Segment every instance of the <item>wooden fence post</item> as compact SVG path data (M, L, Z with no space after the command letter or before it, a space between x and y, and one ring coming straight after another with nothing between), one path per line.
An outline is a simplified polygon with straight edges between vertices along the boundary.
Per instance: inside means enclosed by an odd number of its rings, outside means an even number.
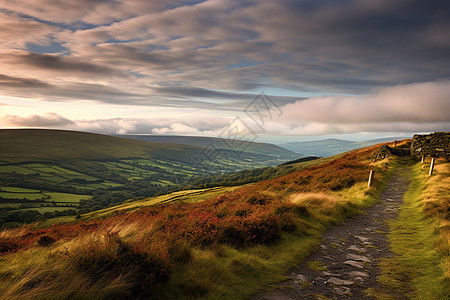
M433 173L435 163L435 159L434 156L431 160L430 168L429 172L429 176L431 176Z
M374 171L372 170L370 170L370 172L368 182L368 187L369 189L373 180L374 175Z

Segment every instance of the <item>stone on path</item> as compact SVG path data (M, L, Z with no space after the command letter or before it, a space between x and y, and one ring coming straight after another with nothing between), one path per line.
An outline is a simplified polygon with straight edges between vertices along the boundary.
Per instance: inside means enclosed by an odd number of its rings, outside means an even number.
M309 281L307 276L299 274L294 277L297 279L299 280L297 281L303 282L307 282Z
M361 271L352 271L347 273L350 277L369 277L369 273Z
M341 274L337 274L326 271L325 271L321 273L325 276L337 276L337 277L341 276Z
M331 277L328 281L328 283L340 286L345 285L352 285L356 282L349 280L343 280L335 277Z
M352 260L348 260L343 263L351 266L352 266L356 268L363 269L364 267L362 263L357 261Z
M359 236L355 236L355 238L357 238L362 242L368 242L369 239L366 237Z
M348 250L360 252L362 253L367 252L367 250L363 248L359 248L355 245L351 245L348 249Z
M335 294L342 296L351 294L350 293L350 288L346 287L337 287L333 289L334 293L337 293Z
M365 262L369 262L373 261L369 258L365 256L353 254L352 253L348 253L350 254L347 254L347 258L348 260L352 260Z

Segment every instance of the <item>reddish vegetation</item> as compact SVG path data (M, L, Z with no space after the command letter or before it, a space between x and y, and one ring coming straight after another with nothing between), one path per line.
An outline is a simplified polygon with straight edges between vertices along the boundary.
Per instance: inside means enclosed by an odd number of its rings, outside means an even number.
M367 158L374 151L374 147L370 147L359 151L352 152L340 158L318 166L314 166L299 172L292 173L285 176L262 182L258 185L261 188L274 191L287 193L298 192L304 192L337 191L351 187L356 183L367 180L368 172L368 166L367 162L363 162L361 158Z
M350 187L355 183L367 180L368 168L368 163L362 161L373 153L374 147L353 152L323 165L316 166L281 177L266 181L234 191L200 203L178 204L151 207L127 214L122 214L95 221L56 225L46 229L33 230L30 225L20 236L5 238L0 238L0 253L15 252L21 249L27 248L36 243L45 235L53 240L70 239L83 234L120 223L145 222L156 224L157 229L153 232L186 239L198 245L206 245L218 242L240 245L270 241L278 237L283 228L288 228L291 224L291 205L282 200L282 196L294 192L325 191L329 190L334 191ZM263 191L277 192L278 197L269 196Z
M364 150L353 152L331 162L236 190L203 202L186 204L180 203L150 207L135 212L118 214L107 218L93 221L56 225L46 229L34 230L31 226L13 231L19 233L16 237L5 233L0 239L0 254L12 253L35 245L47 247L61 240L67 240L97 232L106 235L106 243L101 245L93 244L71 258L74 266L84 272L95 281L99 267L105 272L121 272L122 268L134 268L138 278L143 276L152 282L157 278L161 280L167 277L170 262L189 260L191 246L206 247L213 244L224 243L238 247L259 243L269 243L279 238L282 232L296 229L296 219L305 214L285 199L291 192L325 191L335 191L350 187L355 183L367 180L368 170L367 157L377 148L373 147ZM112 231L117 224L144 224L148 229L143 237L135 237L125 240Z

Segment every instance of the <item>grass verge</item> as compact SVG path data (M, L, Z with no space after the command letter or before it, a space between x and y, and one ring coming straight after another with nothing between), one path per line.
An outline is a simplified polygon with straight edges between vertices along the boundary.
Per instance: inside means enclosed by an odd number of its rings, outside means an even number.
M392 251L396 254L394 257L383 260L380 264L381 274L378 279L382 285L412 299L448 299L450 292L450 249L449 245L450 227L449 209L450 183L449 179L450 171L450 164L440 160L433 176L428 176L428 164L417 163L412 167L411 176L411 183L404 197L404 202L400 207L399 217L390 224L391 231L388 236ZM373 293L379 299L392 299L382 293Z

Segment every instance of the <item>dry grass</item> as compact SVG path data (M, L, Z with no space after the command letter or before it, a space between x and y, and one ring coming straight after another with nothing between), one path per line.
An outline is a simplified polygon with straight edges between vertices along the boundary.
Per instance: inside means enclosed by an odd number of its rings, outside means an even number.
M422 200L420 204L426 216L437 223L438 233L438 240L436 244L437 250L447 255L443 262L446 279L447 277L450 283L450 164L442 159L441 159L436 161L433 176L424 175L428 172L429 165L425 164L421 166L421 173L423 177L424 190Z
M370 156L377 148L372 147L362 150L350 152L335 160L278 178L239 188L219 196L195 203L176 203L143 208L130 212L122 211L105 218L66 224L58 224L45 229L39 229L29 226L0 233L0 250L4 254L0 262L1 294L7 295L7 299L31 299L37 295L47 299L75 298L94 299L113 299L113 294L117 294L119 298L132 297L137 298L169 296L179 298L211 297L216 298L240 298L256 290L262 284L281 279L278 275L307 254L318 239L320 231L331 224L340 222L349 216L357 213L374 201L374 190L365 188L369 169L377 169L375 184L379 183L386 166L382 164L371 165ZM47 245L39 245L39 241L44 236L54 242Z

